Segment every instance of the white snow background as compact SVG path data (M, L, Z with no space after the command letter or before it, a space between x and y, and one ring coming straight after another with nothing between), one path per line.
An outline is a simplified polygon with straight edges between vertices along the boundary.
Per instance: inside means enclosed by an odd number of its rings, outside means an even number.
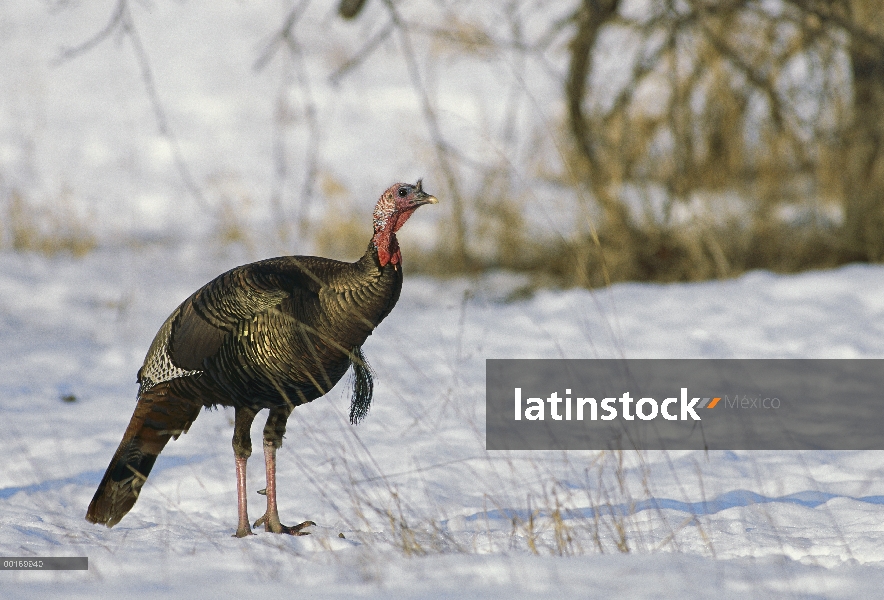
M217 248L199 236L212 228L180 183L167 144L156 125L125 40L111 41L71 62L52 67L61 49L89 38L112 11L114 2L20 4L3 8L0 42L0 174L3 187L50 199L65 193L101 235L102 244L82 259L2 251L0 269L0 556L89 556L88 572L0 572L1 597L213 597L258 594L316 597L354 597L879 598L884 587L884 457L881 452L653 452L617 455L594 452L487 452L484 448L484 359L489 358L881 358L884 351L884 268L862 265L785 277L757 271L729 281L682 285L623 284L604 290L543 291L519 300L520 279L502 274L442 282L407 275L400 303L364 346L377 376L373 409L362 425L347 424L348 378L322 399L294 410L279 458L279 510L284 523L314 520L313 535L298 538L265 534L235 540L236 496L231 440L232 409L207 412L160 456L135 508L112 530L85 522L85 510L134 409L135 375L152 337L169 312L197 287L232 266L264 256L268 248ZM285 14L285 4L162 2L131 5L185 157L200 183L219 172L258 199L270 195L274 80L251 71L261 40ZM416 101L399 65L395 76L380 77L378 65L337 88L318 86L318 104L337 128L322 132L322 160L368 207L392 180L419 177L428 150L411 150L425 134ZM248 478L252 519L262 512L263 467L259 451L250 462ZM474 124L486 108L457 104L454 89L439 89L440 103L451 102ZM321 36L334 15L324 8L304 36ZM464 84L494 107L477 72ZM405 227L417 230L437 207L425 207ZM352 32L383 21L379 8ZM259 441L264 418L258 416L252 438ZM467 131L459 139L467 146L476 136ZM151 239L170 229L182 236ZM402 236L406 274L409 240Z

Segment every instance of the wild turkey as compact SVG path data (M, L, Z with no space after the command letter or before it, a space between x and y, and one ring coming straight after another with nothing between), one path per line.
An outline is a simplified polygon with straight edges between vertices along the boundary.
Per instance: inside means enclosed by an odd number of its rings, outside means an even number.
M279 522L276 499L275 455L282 441L290 411L327 393L352 365L354 372L354 391L349 417L354 425L367 415L374 383L360 348L376 326L389 314L399 298L402 281L402 258L395 233L419 206L438 201L423 191L420 179L415 185L399 183L384 191L373 212L374 233L364 256L353 264L324 258L299 256L273 258L234 268L201 287L168 317L151 345L137 378L140 385L136 408L120 444L90 504L86 520L112 527L133 507L155 461L169 439L186 432L203 407L232 406L236 409L233 438L238 498L238 538L251 534L246 503L246 462L252 451L250 427L258 411L270 410L263 434L266 475L267 510L254 526L264 525L266 531L299 535L311 520L289 528Z

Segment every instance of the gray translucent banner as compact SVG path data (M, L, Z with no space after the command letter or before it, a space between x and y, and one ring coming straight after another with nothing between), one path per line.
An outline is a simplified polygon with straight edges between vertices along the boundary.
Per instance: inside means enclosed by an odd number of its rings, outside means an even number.
M0 570L88 570L88 557L32 557L0 557Z
M837 450L884 449L884 360L650 360L516 360L490 359L486 361L486 448L490 450L630 449L711 450Z

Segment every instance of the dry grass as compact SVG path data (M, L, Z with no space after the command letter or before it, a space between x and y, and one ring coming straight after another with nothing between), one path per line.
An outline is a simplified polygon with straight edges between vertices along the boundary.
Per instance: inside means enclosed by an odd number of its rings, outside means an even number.
M69 254L79 258L94 249L97 243L97 239L87 219L81 217L73 207L68 193L63 193L49 205L36 203L17 190L12 190L6 198L5 209L0 216L0 231L3 235L2 244L20 252L35 252L47 255Z
M453 260L455 249L447 244L453 238L445 233L451 224L441 219L435 245L426 249L411 247L407 249L409 272L439 277L470 275L496 269L529 274L533 287L600 287L621 281L684 282L735 277L751 269L765 269L784 274L836 266L865 259L845 243L847 233L838 224L814 218L785 220L765 211L737 220L701 218L669 227L648 220L642 223L605 223L592 233L546 238L539 236L524 214L522 201L490 189L472 204L479 217L472 223L466 263ZM97 247L98 239L87 219L80 217L65 197L48 206L33 202L15 190L7 198L2 223L0 244L16 251L80 257ZM321 220L311 226L309 233L316 254L349 261L362 254L370 234L368 215L355 210L342 194L333 194ZM240 245L249 250L261 235L244 219L253 203L247 196L225 196L219 204L213 242L221 247Z
M706 515L690 513L679 526L660 510L639 506L640 499L655 498L649 483L650 474L645 466L625 464L634 460L622 452L599 452L593 454L585 468L584 488L561 482L550 471L543 475L544 480L519 502L505 501L499 496L500 491L487 490L484 495L489 508L473 522L475 526L464 531L451 530L451 519L442 520L439 514L426 514L406 502L392 489L387 496L351 490L358 523L347 537L356 537L368 548L379 549L390 546L408 557L445 553L519 552L550 556L578 556L591 554L644 553L666 550L680 552L682 543L703 540L702 546L714 557L715 551L707 533ZM512 489L524 488L527 473L541 474L549 468L532 459L510 455L504 462L515 478ZM489 454L485 457L489 466L501 463ZM386 526L379 532L376 524L386 520ZM649 518L649 511L657 514Z
M406 34L392 4L386 5L394 24L332 76L337 81L369 58L388 36L400 35L411 81L431 134L422 163L437 163L432 178L449 216L439 221L435 248L407 248L409 271L445 277L502 269L531 274L534 286L602 286L621 281L677 282L732 277L753 268L788 273L864 260L884 260L884 228L880 228L880 180L856 173L859 165L882 164L877 148L851 127L881 120L871 118L852 124L852 111L860 107L851 95L846 60L858 51L822 13L806 13L796 4L781 14L766 13L751 5L690 2L647 18L627 17L612 10L556 24L534 45L526 44L519 2L506 12L510 32L452 10L441 23L415 26ZM246 217L260 202L229 173L209 177L197 195L216 200L214 243L222 247L240 245L253 254L272 228L285 249L292 230L318 254L349 261L362 254L371 231L367 212L356 210L346 184L323 171L317 145L311 145L299 219L287 217L279 207L272 223L261 227ZM474 140L453 142L436 113L435 99L408 35L421 39L439 62L475 57L504 59L516 76L511 86L501 86L502 101L508 106L501 122L476 123L476 139L489 145L479 161L462 153ZM16 191L10 192L2 219L2 244L20 251L82 255L98 243L88 221L77 216L66 194L43 207ZM526 82L526 61L564 52L569 60L565 98L569 113L551 123ZM559 185L577 204L587 222L544 238L526 215L525 204L557 202L532 190L541 179ZM629 33L638 53L623 58L624 81L599 80L593 70L605 61L584 60L607 47L597 36L612 32ZM712 211L679 220L672 215L693 199L716 196L739 198L747 206L739 219L721 219ZM836 203L842 215L835 223L777 217L786 204L808 213L823 199ZM627 189L662 191L662 206L636 208L636 198L625 199ZM316 183L325 205L322 219L313 222L304 211ZM800 58L813 66L816 79L799 80L787 67ZM531 107L534 131L527 131L518 114ZM284 168L277 174L280 190L290 175ZM655 214L654 218L635 218L640 210ZM879 92L879 81L865 82ZM529 157L518 158L527 144ZM278 193L270 204L283 202Z
M232 195L221 194L216 212L216 225L214 234L216 243L221 246L240 245L248 250L252 249L254 244L253 237L256 233L248 225L248 221L244 219L252 202L248 196L240 195Z
M349 192L344 184L329 174L323 173L320 179L320 187L326 202L326 207L321 220L310 227L310 234L319 255L340 260L352 261L364 253L372 232L369 212L361 213L352 206L349 200Z
M812 269L830 268L865 259L845 244L846 233L836 224L783 220L764 215L754 215L740 221L732 220L722 223L703 221L665 227L659 224L606 224L591 233L545 239L536 235L529 223L511 208L502 212L497 226L483 235L481 249L471 254L466 269L457 269L450 259L451 249L445 246L446 236L440 235L441 244L427 251L410 248L408 254L408 269L432 276L445 277L479 273L487 270L500 269L531 275L534 287L603 287L612 283L630 281L669 283L731 278L750 270L763 269L779 273L794 273Z

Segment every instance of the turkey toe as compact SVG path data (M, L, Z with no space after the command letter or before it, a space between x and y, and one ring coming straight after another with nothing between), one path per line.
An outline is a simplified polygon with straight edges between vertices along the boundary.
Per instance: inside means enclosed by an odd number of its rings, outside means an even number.
M266 514L255 522L254 527L258 527L263 524L266 532L281 533L298 536L307 535L311 533L301 530L316 525L313 521L306 521L294 526L287 526L280 523L278 519L268 518Z

